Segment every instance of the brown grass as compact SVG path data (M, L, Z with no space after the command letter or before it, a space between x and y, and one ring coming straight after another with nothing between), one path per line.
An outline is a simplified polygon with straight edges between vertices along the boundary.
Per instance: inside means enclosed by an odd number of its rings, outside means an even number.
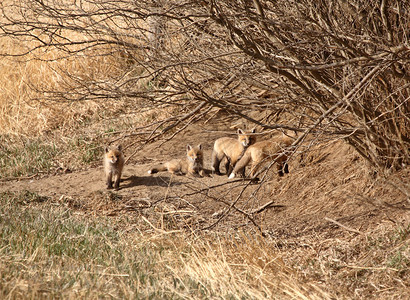
M72 80L73 76L83 83L92 80L98 80L108 85L112 77L119 73L127 62L125 57L113 49L114 54L110 56L87 55L75 58L66 56L55 50L50 50L46 53L33 52L23 57L14 57L0 56L0 70L3 78L0 82L0 129L2 154L0 156L0 177L11 177L45 173L52 174L57 170L77 170L83 168L85 164L99 164L103 146L122 136L133 133L136 127L145 125L162 115L171 115L172 109L168 108L160 111L154 109L135 106L135 100L125 99L110 99L79 101L69 101L60 97L53 97L51 92L61 90L70 90L77 84ZM28 43L3 36L0 41L3 53L19 53L24 52ZM51 152L40 145L55 148L51 157L40 157L41 153ZM51 160L45 164L39 161L44 159ZM21 155L28 155L30 159L24 159ZM36 146L27 148L27 144Z
M91 117L102 118L97 115L103 111L106 116L121 109L125 105L118 101L107 100L103 101L64 101L64 99L50 98L48 91L52 92L58 90L71 90L73 82L68 77L73 76L82 82L93 80L107 81L110 77L118 73L124 63L124 58L119 55L105 56L85 56L75 59L68 57L57 51L50 50L46 53L39 53L33 52L23 57L0 57L0 69L3 79L0 83L0 88L2 92L0 96L0 134L16 134L28 136L38 136L56 129L70 130ZM9 38L3 37L0 41L3 53L20 53L25 51L28 42L24 42Z
M280 256L280 252L269 249L271 245L263 237L232 233L228 235L212 234L191 235L180 231L166 231L148 224L146 229L139 232L118 230L115 220L109 220L99 217L85 218L67 209L63 204L27 191L20 193L0 193L0 212L8 216L4 219L0 219L0 233L3 237L0 243L0 267L3 283L0 287L0 295L4 297L29 299L50 298L97 298L109 295L116 298L141 298L151 297L165 299L182 298L187 299L212 298L291 299L326 299L330 297L314 284L305 282L295 271L285 265Z
M144 210L146 204L141 200L139 209L128 211L130 204L115 194L102 192L79 198L62 195L44 200L39 194L1 194L5 202L1 203L0 224L3 237L14 241L0 246L0 272L3 276L0 295L19 298L59 297L68 298L96 298L109 296L120 298L146 297L195 299L199 298L308 299L352 299L356 298L405 299L410 280L409 217L401 210L392 208L388 213L384 201L391 197L404 200L403 192L385 182L374 180L366 167L350 149L331 145L311 152L297 163L305 166L291 171L294 180L280 181L275 177L263 190L262 200L282 197L297 198L300 202L292 214L274 212L266 228L279 229L286 233L269 232L264 238L250 226L240 230L234 230L227 224L215 231L196 232L187 219L178 220L169 212L178 211L175 203L166 203ZM60 59L60 53L49 52L46 61L37 59L39 54L35 53L25 59L0 57L0 69L3 79L0 83L0 146L1 178L44 174L55 175L59 171L85 169L100 165L102 145L133 132L133 128L146 124L159 116L172 116L172 109L141 111L128 99L78 102L51 101L38 89L69 88L59 69L78 76L83 80L96 79L109 82L109 74L115 74L124 64L124 57L85 57L81 59ZM107 252L81 257L49 254L50 247L34 229L44 230L45 224L55 225L47 242L53 245L67 244L67 249L74 252L77 246L74 242L85 236L91 252L103 244ZM316 217L323 211L338 213L360 207L369 204L368 223L358 217L341 221L345 229L330 221L325 224ZM19 52L26 45L3 37L0 46L10 52ZM409 172L403 171L390 181L402 187ZM198 223L211 215L185 214ZM90 235L89 227L98 228L103 234ZM120 140L130 146L135 142L131 136ZM19 236L26 229L29 234L29 243ZM138 268L132 269L136 261L144 272L136 275ZM268 211L257 221L264 222L269 219ZM300 220L309 213L306 223ZM337 219L338 215L329 214L329 218ZM345 200L356 196L356 202ZM186 140L177 140L175 147ZM371 219L376 210L379 217ZM5 182L11 188L15 182ZM10 219L16 227L10 227Z

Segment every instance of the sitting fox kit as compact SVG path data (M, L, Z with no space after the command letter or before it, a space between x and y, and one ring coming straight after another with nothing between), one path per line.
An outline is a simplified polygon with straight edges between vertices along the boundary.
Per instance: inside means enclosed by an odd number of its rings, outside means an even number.
M152 167L148 172L150 174L154 174L163 171L167 171L173 174L177 174L196 175L204 176L203 163L203 153L202 146L200 143L198 146L194 147L187 145L187 150L186 159L174 159L169 161Z
M121 145L117 145L119 146L107 147L105 149L104 162L104 166L107 188L109 189L113 189L113 177L115 177L114 188L119 190L120 181L125 161Z
M219 138L215 141L213 150L212 155L212 171L218 175L221 175L220 170L220 164L224 157L226 157L227 161L225 165L226 175L229 176L238 161L244 153L247 148L255 142L255 138L251 135L256 131L254 127L251 131L247 131L240 129L237 130L238 137L237 139L226 137Z
M286 147L290 146L293 140L290 137L284 136L282 137L277 137L267 140L258 142L248 147L241 159L237 163L234 169L229 177L230 179L235 178L236 175L244 172L245 167L249 164L251 165L250 177L253 178L261 165L267 161L275 161L278 167L278 175L283 177L284 173L289 173L287 162L288 156L286 152Z

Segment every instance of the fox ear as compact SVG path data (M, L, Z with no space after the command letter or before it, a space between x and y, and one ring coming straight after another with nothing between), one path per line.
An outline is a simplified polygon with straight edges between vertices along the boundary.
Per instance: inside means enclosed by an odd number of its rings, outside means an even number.
M192 146L188 144L187 147L187 151L190 151L192 148Z
M239 128L238 127L237 133L239 134L243 134L243 130Z
M116 147L118 151L122 151L122 146L121 145L117 145L117 147Z
M256 133L256 128L254 126L251 130L251 133Z
M105 149L105 153L109 152L110 151L108 146L106 146Z
M202 150L202 144L199 144L198 146L199 150Z

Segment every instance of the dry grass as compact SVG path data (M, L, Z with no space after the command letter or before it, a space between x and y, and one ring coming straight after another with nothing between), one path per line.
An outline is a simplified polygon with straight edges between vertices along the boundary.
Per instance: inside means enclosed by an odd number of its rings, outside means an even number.
M159 213L152 211L157 220L131 213L109 216L101 211L118 209L120 205L113 195L100 194L86 199L46 198L31 192L1 193L0 198L0 297L33 299L46 298L141 298L214 299L332 299L376 298L406 299L405 293L409 285L410 252L409 244L410 230L408 218L358 229L362 234L347 231L337 236L330 236L334 231L284 238L267 238L246 229L239 231L195 233L171 219L159 219ZM103 145L130 132L136 127L146 124L160 115L172 115L172 110L157 111L147 110L143 111L128 99L79 102L50 101L33 87L48 89L56 87L69 88L58 70L62 69L83 79L91 78L103 81L109 80L106 74L114 74L124 65L123 57L85 57L79 60L59 59L59 53L51 52L47 54L48 61L37 60L35 53L26 59L0 57L0 71L3 77L0 86L0 177L32 176L45 173L53 175L59 171L87 168L99 164ZM345 186L345 190L338 189L338 184L365 175L365 167L348 176L336 173L311 183L311 178L324 171L315 165L324 158L345 159L346 154L334 148L332 153L312 152L305 160L306 168L295 172L299 180L280 186L276 179L268 191L275 195L310 184L311 188L297 196L302 200L311 199L316 210L332 208L318 203L337 198L342 207L347 193L360 194L360 189L367 189L365 180L359 185ZM1 39L0 46L10 52L24 49L24 45L10 39ZM336 188L329 190L326 198L316 199L317 191L330 180L336 183ZM369 195L374 196L392 191L379 185ZM134 142L131 138L122 140L130 144Z
M0 268L3 280L0 290L2 298L25 298L30 299L63 297L68 298L96 298L107 296L118 298L144 298L148 297L173 299L224 298L272 299L277 298L323 299L329 297L315 285L303 283L298 275L284 264L278 251L268 250L269 246L263 238L246 236L242 234L233 234L228 237L209 235L194 236L180 232L167 232L157 228L153 231L139 232L129 232L115 229L115 223L103 218L82 218L59 203L30 192L2 193L0 197L1 203L0 234L1 238L0 251Z
M123 67L125 59L119 54L99 56L95 53L75 58L65 56L56 50L50 50L46 53L32 52L25 56L10 57L0 56L0 69L3 79L0 83L0 88L2 92L0 96L0 135L9 134L31 136L37 136L57 129L68 131L76 128L91 118L100 119L102 113L106 116L123 109L124 101L115 101L107 99L100 101L66 101L62 98L50 97L51 92L58 90L72 90L75 84L71 78L76 78L80 82L86 82L93 80L109 83L110 78L118 74ZM6 37L2 37L0 41L1 52L14 54L25 52L29 43Z
M0 177L32 176L38 174L52 174L57 170L76 170L99 163L104 145L119 137L134 132L135 128L147 124L162 114L171 115L172 108L161 111L135 106L135 100L123 99L110 99L79 101L68 101L60 97L52 97L45 91L62 90L70 90L73 76L83 83L93 79L109 84L110 78L119 72L127 60L119 53L110 56L86 55L75 59L71 57L62 57L62 53L50 50L46 53L32 53L23 57L12 57L0 56L0 70L3 80L0 81L0 145ZM0 46L4 53L18 53L26 49L24 42L4 37L0 39Z
M120 199L101 194L94 197L93 210L87 210L77 202L50 198L26 191L0 193L0 269L3 283L0 288L0 295L4 298L36 299L41 298L98 298L107 296L117 298L206 299L220 298L227 299L404 299L409 280L410 253L409 246L410 227L382 224L363 235L351 234L345 237L325 238L321 236L306 236L296 239L265 238L251 231L205 232L195 232L177 229L165 230L175 226L173 219L163 220L156 226L145 217L129 213L108 217L97 212L104 212L104 206L118 204Z
M57 78L48 63L36 60L19 61L18 59L14 59L2 57L0 60L0 70L4 76L0 88L3 91L0 98L0 109L2 113L0 119L1 134L16 134L28 136L34 135L36 136L59 127L63 128L75 124L84 113L93 109L93 105L77 105L62 103L58 105L52 105L43 101L41 95L32 89L32 85L39 85L45 83L56 84ZM1 47L6 48L10 48L16 46L12 40L5 42L3 39Z

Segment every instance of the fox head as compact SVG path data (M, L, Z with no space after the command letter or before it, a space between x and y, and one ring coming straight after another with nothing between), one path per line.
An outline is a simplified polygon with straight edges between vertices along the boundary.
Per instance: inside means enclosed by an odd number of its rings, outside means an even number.
M255 141L255 137L251 134L253 134L257 131L255 130L257 129L253 128L249 131L247 131L240 129L239 128L237 132L238 134L238 139L241 144L245 147L247 147L254 143Z
M188 144L187 147L187 159L195 163L198 163L202 164L203 162L203 155L202 146L200 143L198 146L194 147Z
M116 164L122 155L122 149L121 145L119 145L111 148L107 147L105 149L105 155L108 161L112 164Z

